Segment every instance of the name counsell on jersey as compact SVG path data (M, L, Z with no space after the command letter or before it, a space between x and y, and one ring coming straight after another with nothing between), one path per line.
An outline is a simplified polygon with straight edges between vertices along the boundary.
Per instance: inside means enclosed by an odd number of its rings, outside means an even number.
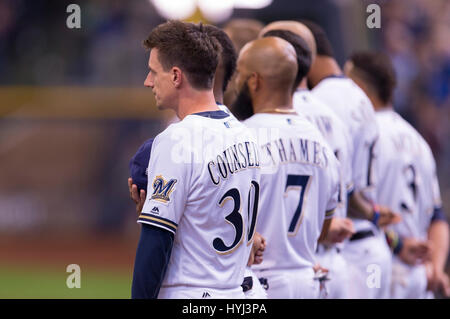
M212 183L215 185L219 185L222 179L228 178L228 176L249 168L260 168L260 162L258 150L258 146L253 142L246 142L242 143L238 143L225 149L222 153L217 155L214 160L208 161L208 169Z

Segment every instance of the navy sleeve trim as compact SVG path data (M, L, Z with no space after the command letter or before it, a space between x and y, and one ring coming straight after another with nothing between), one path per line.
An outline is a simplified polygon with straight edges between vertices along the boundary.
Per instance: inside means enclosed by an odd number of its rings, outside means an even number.
M329 219L333 217L335 213L336 207L330 210L326 211L325 215L325 219Z
M353 186L352 187L351 189L347 191L347 199L349 199L353 194L355 190Z
M435 207L433 213L431 220L431 222L442 221L448 222L445 214L442 208L443 207Z
M168 219L153 215L152 215L145 213L141 213L141 214L138 219L138 223L140 223L152 225L163 228L170 231L175 234L178 226L177 223L174 222Z

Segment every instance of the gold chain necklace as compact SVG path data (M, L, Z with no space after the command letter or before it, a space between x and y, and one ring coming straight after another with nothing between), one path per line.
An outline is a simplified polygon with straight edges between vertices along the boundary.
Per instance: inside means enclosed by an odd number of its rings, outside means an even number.
M272 109L267 109L259 110L258 113L273 113L290 114L297 114L296 110L294 109L287 109L276 108Z

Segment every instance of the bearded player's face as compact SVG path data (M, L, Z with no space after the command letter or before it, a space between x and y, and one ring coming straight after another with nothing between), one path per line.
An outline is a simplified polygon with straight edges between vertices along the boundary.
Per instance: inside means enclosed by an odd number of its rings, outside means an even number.
M234 115L241 121L246 119L250 117L254 114L253 109L253 105L247 81L248 81L249 75L245 66L244 60L240 57L237 64L236 77L235 82L236 94L237 94L236 98L231 106L231 110Z
M250 117L254 114L252 101L251 96L249 90L248 84L245 82L239 92L231 107L231 111L235 116L237 118L241 121L245 120Z

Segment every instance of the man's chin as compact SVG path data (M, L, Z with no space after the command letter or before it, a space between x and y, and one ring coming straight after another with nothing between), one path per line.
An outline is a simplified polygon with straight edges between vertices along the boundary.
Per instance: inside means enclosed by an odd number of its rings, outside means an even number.
M162 111L163 110L167 110L168 108L167 106L157 102L156 105L158 110Z

